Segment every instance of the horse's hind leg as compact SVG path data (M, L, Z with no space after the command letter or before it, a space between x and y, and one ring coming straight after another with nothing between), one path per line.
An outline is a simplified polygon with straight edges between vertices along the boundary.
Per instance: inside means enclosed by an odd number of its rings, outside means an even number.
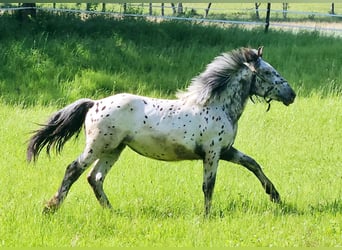
M72 185L80 176L85 170L93 161L94 160L90 157L83 157L83 154L74 161L70 164L68 166L66 169L64 177L60 187L56 193L47 203L43 211L45 213L55 212L60 206L66 197Z
M108 208L112 208L112 207L103 189L103 184L106 176L109 171L113 165L117 160L118 159L123 148L122 149L118 149L113 153L111 155L107 155L102 157L98 160L88 176L88 181L92 188L97 199L101 205L103 207Z
M280 196L278 192L273 184L267 177L262 170L259 164L252 158L237 150L233 147L232 146L229 150L221 152L221 156L220 159L225 160L241 165L245 167L249 170L254 173L254 175L258 178L262 185L265 190L266 193L270 195L271 202L272 201L278 203L281 201Z

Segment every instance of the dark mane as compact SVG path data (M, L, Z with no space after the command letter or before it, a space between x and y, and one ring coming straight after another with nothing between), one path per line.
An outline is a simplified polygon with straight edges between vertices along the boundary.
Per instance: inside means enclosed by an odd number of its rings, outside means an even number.
M240 48L230 52L224 53L214 59L211 63L207 65L205 71L200 74L192 79L191 83L188 88L184 91L178 92L177 95L178 98L193 102L201 105L208 104L211 100L215 99L218 95L228 87L231 79L232 74L238 71L242 66L243 68L245 62L250 62L258 58L256 50L248 48Z

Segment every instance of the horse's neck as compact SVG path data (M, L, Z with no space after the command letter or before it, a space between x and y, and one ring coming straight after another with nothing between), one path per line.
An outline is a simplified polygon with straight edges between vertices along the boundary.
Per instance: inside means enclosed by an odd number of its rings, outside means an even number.
M229 86L220 94L219 101L223 106L223 108L226 114L230 118L233 123L237 122L242 114L249 96L251 81L251 77L248 73L245 77L241 77L241 75L235 76Z

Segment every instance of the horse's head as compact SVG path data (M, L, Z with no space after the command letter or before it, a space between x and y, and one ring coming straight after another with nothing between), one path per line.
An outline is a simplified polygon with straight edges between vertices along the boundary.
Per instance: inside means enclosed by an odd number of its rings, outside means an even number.
M273 100L279 101L286 105L293 103L296 96L294 91L283 77L268 63L262 59L262 46L257 50L250 50L247 56L248 62L243 63L253 72L253 78L252 85L250 91L250 96L256 95L262 97L269 103Z

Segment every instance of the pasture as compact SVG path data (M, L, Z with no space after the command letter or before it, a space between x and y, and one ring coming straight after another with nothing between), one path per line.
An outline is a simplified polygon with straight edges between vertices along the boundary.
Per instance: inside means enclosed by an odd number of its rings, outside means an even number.
M201 189L202 175L202 165L200 161L168 163L144 158L127 149L106 178L105 189L114 207L114 212L103 210L96 200L84 174L74 185L61 209L53 216L45 216L41 213L44 204L57 189L66 167L83 148L83 138L68 143L61 156L54 156L50 159L44 155L35 166L25 163L25 142L29 131L36 127L31 122L38 121L55 110L54 106L44 107L38 106L27 108L5 105L1 107L1 117L8 117L1 126L2 142L1 146L3 170L1 177L0 236L2 246L341 246L341 216L342 206L341 181L342 177L340 148L341 138L342 107L340 97L323 98L313 96L309 98L299 98L290 108L279 104L273 104L269 113L265 112L266 104L249 104L241 120L236 143L237 147L255 157L262 165L266 174L271 178L282 196L284 205L275 205L270 202L257 179L248 171L237 165L221 162L218 173L211 217L206 220L203 216L203 197Z
M1 23L1 56L0 80L1 100L0 115L2 122L0 129L1 138L0 213L0 246L191 246L305 246L309 247L342 246L342 171L341 167L342 117L341 84L342 80L341 49L341 40L333 37L321 37L316 33L293 34L279 31L266 34L259 30L246 31L235 28L225 29L173 22L156 24L137 20L114 21L96 18L85 21L63 16L59 18L43 17L41 23L19 24L5 16ZM265 46L264 57L282 73L300 95L290 107L273 102L270 111L266 113L267 106L264 102L249 103L240 120L235 146L255 158L276 186L284 202L280 205L271 203L257 179L248 171L239 166L223 162L219 166L211 216L207 219L203 218L202 165L200 161L162 162L144 158L127 149L107 177L104 188L113 206L113 211L102 210L83 174L74 185L60 210L54 215L41 214L44 204L58 188L66 167L84 147L84 137L68 142L61 155L52 154L50 159L44 153L36 164L27 165L25 157L26 142L30 136L29 132L37 128L36 122L41 123L62 106L81 97L99 98L114 93L125 91L153 96L172 98L176 89L185 87L194 76L215 56L222 52L236 47L249 45L255 47L261 44Z

